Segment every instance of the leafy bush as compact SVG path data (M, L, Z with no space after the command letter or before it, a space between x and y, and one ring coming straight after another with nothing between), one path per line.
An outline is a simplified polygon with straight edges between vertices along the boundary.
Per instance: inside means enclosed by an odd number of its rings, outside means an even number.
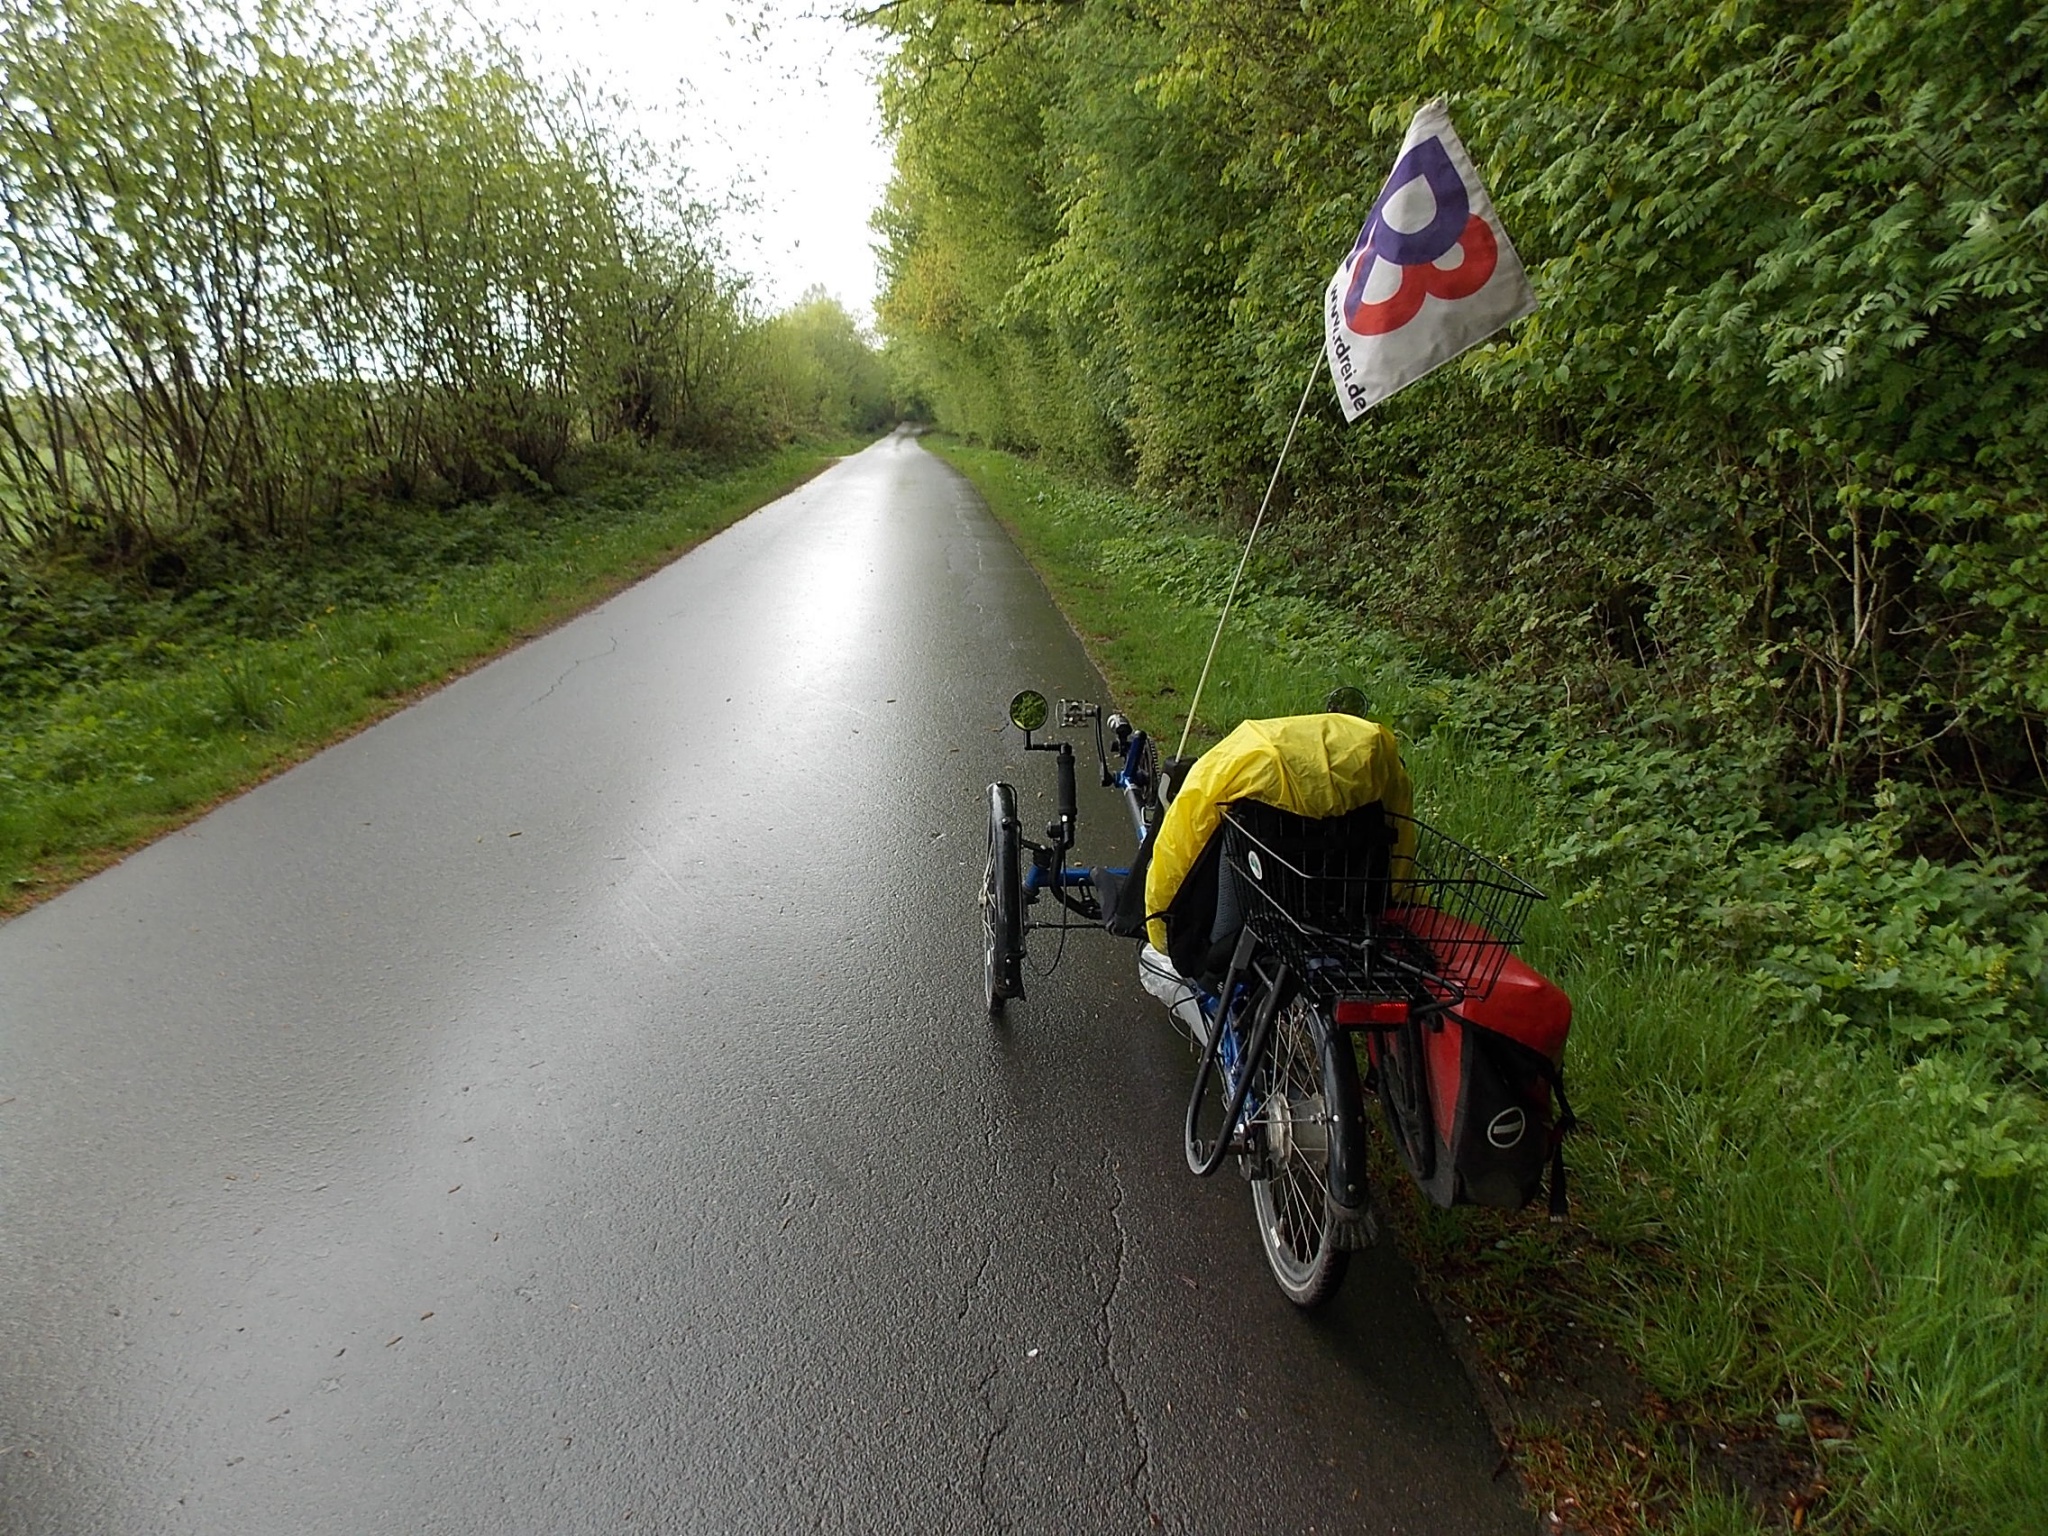
M2048 1029L2042 897L2007 860L1930 860L1904 840L1927 815L1896 785L1849 818L1795 796L1806 829L1788 837L1776 755L1767 745L1717 739L1696 715L1639 716L1634 732L1585 730L1584 719L1533 712L1489 676L1440 668L1400 636L1370 626L1290 554L1271 548L1255 559L1197 722L1210 740L1243 715L1294 712L1334 681L1359 681L1401 736L1425 814L1548 886L1524 948L1573 995L1574 1221L1567 1225L1407 1207L1411 1255L1511 1369L1535 1371L1566 1328L1620 1349L1657 1400L1648 1425L1605 1414L1572 1431L1530 1422L1515 1443L1537 1492L1558 1474L1539 1447L1560 1433L1621 1484L1616 1517L1663 1529L1756 1529L1758 1512L1720 1498L1703 1467L1716 1440L1819 1457L1833 1528L1948 1536L2031 1536L2048 1501L2048 1389L2048 1138L2040 1050ZM1175 718L1239 552L1204 520L983 452L951 450L1018 535L1136 718ZM1809 1439L1809 1411L1832 1427Z
M789 319L764 318L719 262L702 207L633 188L651 178L647 146L611 132L581 86L553 93L529 78L514 51L487 32L470 46L390 12L336 19L325 0L282 0L250 9L227 0L24 0L0 13L0 181L8 208L0 292L0 549L68 550L137 568L159 586L201 586L179 567L215 559L202 545L294 547L356 499L447 504L504 492L561 489L578 448L618 438L732 459L809 436L877 425L887 409L871 347L815 301Z
M1325 596L1410 639L1432 663L1494 676L1527 712L1733 750L1759 767L1770 815L1794 833L1868 798L1882 780L1933 787L1947 809L1914 822L1909 841L2030 854L2048 844L2048 561L2040 464L2048 447L2048 17L2023 0L1844 5L1638 3L1343 3L1280 10L1242 0L986 6L967 0L919 0L874 12L898 49L885 90L900 143L886 234L884 328L945 426L1123 479L1183 505L1233 518L1257 499L1316 352L1320 286L1367 211L1414 107L1444 93L1531 267L1543 307L1506 337L1342 430L1325 406L1305 421L1282 492L1291 549Z

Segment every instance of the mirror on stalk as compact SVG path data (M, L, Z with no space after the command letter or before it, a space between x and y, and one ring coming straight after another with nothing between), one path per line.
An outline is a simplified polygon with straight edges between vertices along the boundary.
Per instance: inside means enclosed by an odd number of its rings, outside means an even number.
M1369 706L1366 697L1358 687L1346 685L1332 690L1325 701L1325 712L1346 714L1362 718L1366 717Z
M1048 717L1048 701L1044 695L1034 690L1026 690L1017 694L1010 702L1008 716L1013 725L1027 733L1039 730L1044 726Z

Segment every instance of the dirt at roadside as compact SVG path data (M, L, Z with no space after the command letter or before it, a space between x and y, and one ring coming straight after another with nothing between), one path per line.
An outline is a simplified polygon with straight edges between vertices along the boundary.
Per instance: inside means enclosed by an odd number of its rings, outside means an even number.
M1665 1529L1695 1490L1710 1489L1748 1505L1768 1528L1800 1531L1827 1507L1831 1491L1822 1457L1827 1443L1852 1440L1852 1425L1831 1409L1809 1406L1796 1422L1727 1423L1702 1405L1673 1404L1645 1386L1620 1347L1583 1318L1595 1309L1573 1293L1573 1276L1593 1238L1569 1221L1553 1227L1536 1208L1516 1215L1466 1210L1456 1241L1423 1231L1424 1201L1374 1134L1374 1176L1382 1229L1415 1267L1419 1289L1468 1375L1504 1453L1499 1476L1517 1475L1543 1530L1562 1536L1626 1536ZM1533 1235L1548 1260L1531 1267L1524 1256L1511 1283L1482 1254L1511 1245L1525 1255Z

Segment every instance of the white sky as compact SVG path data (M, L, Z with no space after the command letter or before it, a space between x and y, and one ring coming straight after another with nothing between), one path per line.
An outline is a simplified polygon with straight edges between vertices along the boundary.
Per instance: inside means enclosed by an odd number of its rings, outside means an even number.
M828 18L829 0L478 0L477 7L518 48L538 75L579 68L594 85L629 99L637 126L657 145L680 139L693 195L715 205L735 191L753 204L726 212L719 223L732 267L755 276L757 300L769 311L787 306L812 284L822 284L864 324L871 324L877 281L868 217L880 203L890 172L873 78L875 40Z

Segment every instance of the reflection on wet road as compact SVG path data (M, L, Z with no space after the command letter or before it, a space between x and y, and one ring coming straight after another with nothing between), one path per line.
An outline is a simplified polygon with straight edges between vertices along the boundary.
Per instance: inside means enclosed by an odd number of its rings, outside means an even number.
M0 1532L110 1532L1031 1531L1527 1531L1468 1390L1397 1261L1365 1254L1330 1313L1300 1318L1266 1281L1241 1183L1187 1178L1176 1135L1190 1062L1119 942L1083 933L998 1030L981 1016L978 912L987 780L1013 778L1037 822L1049 787L1001 724L1016 686L1100 698L1102 686L1035 579L962 482L905 436L879 443L640 585L0 930L0 1172ZM1084 835L1119 836L1116 803L1085 791Z

